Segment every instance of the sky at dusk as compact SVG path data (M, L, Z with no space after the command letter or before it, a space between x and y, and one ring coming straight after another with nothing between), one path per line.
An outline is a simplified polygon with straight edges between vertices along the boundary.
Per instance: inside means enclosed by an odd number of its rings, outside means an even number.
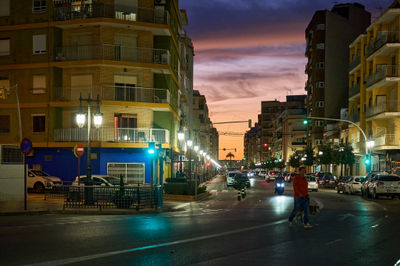
M306 63L305 52L305 41L304 32L315 11L326 9L330 10L335 3L347 3L352 1L339 2L323 0L180 0L180 9L186 9L189 23L185 28L194 45L195 50L194 77L194 89L199 91L206 96L212 122L245 120L252 119L253 123L257 121L257 116L261 111L261 101L275 100L286 101L286 95L297 94L305 94L304 86L306 79L304 72ZM243 159L243 148L244 136L223 135L230 132L239 132L244 134L248 129L248 123L238 124L215 125L220 134L220 148L237 148L236 152L232 151L236 160ZM356 2L365 6L367 11L372 13L373 22L394 0L360 0ZM224 159L228 151L220 151L219 159Z

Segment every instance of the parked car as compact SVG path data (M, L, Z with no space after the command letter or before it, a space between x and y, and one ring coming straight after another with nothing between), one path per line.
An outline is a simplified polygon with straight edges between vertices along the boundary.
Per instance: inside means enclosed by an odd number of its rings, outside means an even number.
M267 175L266 171L263 170L259 172L258 176L263 177L265 178Z
M93 185L98 186L104 186L108 187L119 186L120 184L120 178L115 177L111 176L103 175L92 175L93 183ZM84 186L88 180L87 176L85 175L81 176L79 177L81 178L76 177L74 182L71 184L75 185L79 185Z
M345 193L345 187L346 183L350 180L351 176L344 176L340 178L339 178L336 185L336 189L337 193L341 193L339 192Z
M356 193L361 193L361 185L364 180L365 180L365 176L351 176L349 180L345 183L345 187L344 192L347 193L353 194Z
M315 176L317 179L317 183L318 181L319 185L321 185L325 182L323 182L323 178L325 174L325 172L317 172L316 174L315 172Z
M227 186L231 186L234 185L235 179L235 175L239 172L235 171L230 171L229 173L228 171L227 178Z
M376 199L380 196L389 196L393 198L396 196L399 197L400 195L400 177L396 175L386 175L376 174L371 180L368 184L368 188L367 190L369 194L368 196L372 197L372 198Z
M308 180L308 190L312 190L313 191L318 192L318 185L317 178L314 176L309 175L307 176L306 176Z
M243 184L247 187L250 187L250 181L247 175L248 174L240 173L236 173L235 176L235 180L233 186L237 189L241 188L242 183Z
M45 172L41 170L30 169L28 170L27 183L27 187L29 190L33 190L35 192L43 193L45 189L46 188L50 189L56 187L60 187L64 184L60 178L52 176Z
M369 190L369 183L376 175L380 174L384 175L388 175L388 173L383 171L373 171L369 173L368 174L363 182L362 181L361 188L361 195L364 197L369 197L370 193Z

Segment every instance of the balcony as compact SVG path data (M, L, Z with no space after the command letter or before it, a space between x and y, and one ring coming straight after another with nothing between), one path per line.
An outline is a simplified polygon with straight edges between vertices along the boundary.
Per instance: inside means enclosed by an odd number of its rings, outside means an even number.
M374 149L379 150L398 148L399 146L399 142L397 141L396 143L396 138L394 134L384 134L380 136L374 138L375 140ZM388 146L390 147L387 147Z
M57 21L73 20L77 19L100 18L110 18L125 21L134 21L150 23L163 24L170 24L170 17L168 11L162 11L150 8L134 7L131 8L131 11L124 11L127 9L112 4L98 3L92 3L94 4L74 5L59 7L56 6L54 9L54 20Z
M360 65L361 61L361 56L359 55L355 57L349 64L349 70L350 72L359 65Z
M360 121L360 113L358 112L350 114L349 115L349 120L355 123L361 122Z
M165 143L169 143L170 136L169 135L169 130L164 129L142 128L106 128L102 127L98 129L92 127L91 136L91 141L125 143L145 143L150 142ZM88 132L87 128L61 128L54 130L54 141L59 142L86 142L88 139Z
M397 111L397 102L391 100L390 105L390 106L385 103L379 104L371 107L366 110L366 117L373 117L374 115L374 119L383 119L392 117L397 116L395 117L399 116L400 112Z
M400 81L399 72L399 66L397 65L377 65L377 67L376 72L367 78L366 87L367 85L368 90L372 89L374 87L382 86L386 86L394 82Z
M359 142L352 142L351 145L352 148L354 153L360 153L360 149L361 143Z
M366 56L368 57L374 53L386 44L389 43L398 43L399 39L398 36L398 32L380 31L378 31L377 34L376 40L372 40L371 39L370 44L366 49Z
M360 83L356 84L352 87L350 88L349 93L349 98L350 98L360 93L360 84L358 84Z
M169 89L136 87L127 85L123 86L107 85L99 85L99 86L72 88L70 87L55 87L55 101L78 101L81 92L83 96L88 95L89 92L92 95L100 95L102 100L120 101L129 102L163 103L167 103L170 104L170 94Z
M103 60L122 61L142 63L146 63L168 65L170 64L170 55L169 51L164 49L144 48L134 48L125 46L104 44L97 45L80 45L60 47L56 48L55 61L66 61L89 60Z

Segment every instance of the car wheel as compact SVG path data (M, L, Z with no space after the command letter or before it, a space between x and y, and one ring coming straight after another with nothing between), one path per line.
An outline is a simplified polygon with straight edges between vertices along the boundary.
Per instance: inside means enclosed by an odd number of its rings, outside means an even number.
M340 193L340 191L338 187L336 187L337 194L338 193Z
M43 183L38 182L34 184L34 189L33 187L34 192L39 193L43 193L45 188L43 184Z

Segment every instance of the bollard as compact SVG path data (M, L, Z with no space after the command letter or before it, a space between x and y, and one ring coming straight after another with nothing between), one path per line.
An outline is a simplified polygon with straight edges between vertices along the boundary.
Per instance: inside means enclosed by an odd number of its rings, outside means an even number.
M240 190L238 191L237 200L240 201L241 201L241 194Z
M244 188L243 188L241 193L242 195L243 200L246 196L246 192Z

